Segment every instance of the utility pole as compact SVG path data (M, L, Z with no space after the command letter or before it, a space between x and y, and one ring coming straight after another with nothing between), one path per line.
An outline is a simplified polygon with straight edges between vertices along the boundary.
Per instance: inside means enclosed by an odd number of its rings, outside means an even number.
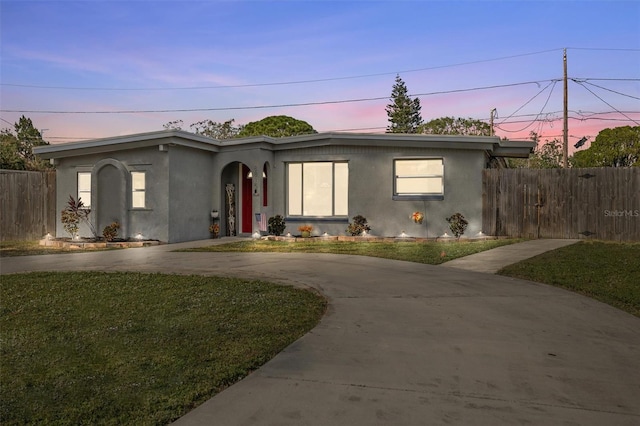
M563 78L564 86L564 100L563 123L563 168L568 168L568 96L567 61L567 50L565 47L563 50L563 60L564 74Z
M490 136L494 136L494 117L497 111L496 108L493 108L490 112Z

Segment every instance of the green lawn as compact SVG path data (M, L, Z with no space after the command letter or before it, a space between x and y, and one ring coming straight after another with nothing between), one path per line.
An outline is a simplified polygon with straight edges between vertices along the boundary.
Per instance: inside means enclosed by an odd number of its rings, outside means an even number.
M409 261L434 265L443 263L449 260L524 240L508 239L500 239L498 240L490 240L439 242L354 242L313 240L309 242L298 241L294 242L261 240L251 241L245 241L199 248L181 250L181 251L232 252L286 252L309 253L325 253L359 255Z
M326 307L326 301L316 293L263 282L224 278L151 274L78 272L74 273L33 273L2 276L0 300L0 424L164 424L180 416L265 362L317 324ZM587 295L640 317L640 243L580 242L501 269L500 274L556 285ZM430 243L303 242L249 241L215 246L188 251L254 252L261 251L355 254L434 264L521 240L488 240L468 242Z
M212 277L125 273L78 272L74 273L33 273L2 276L0 290L0 424L165 424L177 418L258 367L316 325L325 311L326 301L314 292L264 282Z
M617 242L582 242L552 251L504 268L498 274L545 283L565 288L588 296L640 317L640 243L618 243Z

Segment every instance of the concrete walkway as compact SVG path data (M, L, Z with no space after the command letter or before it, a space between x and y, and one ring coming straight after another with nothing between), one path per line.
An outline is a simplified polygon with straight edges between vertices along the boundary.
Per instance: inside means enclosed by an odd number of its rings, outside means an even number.
M177 425L421 425L429 424L486 425L532 424L537 425L640 425L640 319L588 298L549 286L475 271L366 257L323 254L267 253L171 253L172 245L115 251L1 259L1 273L35 270L116 270L226 275L261 279L317 289L329 298L329 310L318 326L251 375L212 398L177 421Z
M580 240L570 239L537 239L500 247L449 261L440 266L479 272L491 273L495 273L504 267L538 255L546 252L577 243Z

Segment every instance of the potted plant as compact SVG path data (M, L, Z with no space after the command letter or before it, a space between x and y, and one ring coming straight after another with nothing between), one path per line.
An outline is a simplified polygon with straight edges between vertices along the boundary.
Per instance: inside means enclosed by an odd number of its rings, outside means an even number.
M302 225L298 227L298 229L301 233L301 235L303 238L307 238L311 236L311 232L313 231L313 226L311 225Z
M424 218L424 214L422 212L416 211L411 215L412 220L417 224L422 224Z
M214 238L218 238L220 230L220 225L217 223L215 223L209 226L209 231L211 234L213 239Z

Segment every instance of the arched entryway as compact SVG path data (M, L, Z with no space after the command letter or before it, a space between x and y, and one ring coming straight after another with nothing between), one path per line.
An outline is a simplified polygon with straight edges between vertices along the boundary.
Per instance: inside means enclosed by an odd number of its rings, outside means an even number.
M253 198L254 192L257 192L257 188L254 188L252 171L249 166L241 162L232 162L223 168L221 178L221 201L222 211L220 217L223 235L231 236L241 234L250 234L254 232Z
M96 232L101 235L104 228L112 223L117 221L120 225L119 235L125 237L128 235L127 194L128 173L125 167L119 161L108 159L100 162L94 167L95 180L96 184L94 188L95 192L92 209L95 213L94 220L94 224Z

